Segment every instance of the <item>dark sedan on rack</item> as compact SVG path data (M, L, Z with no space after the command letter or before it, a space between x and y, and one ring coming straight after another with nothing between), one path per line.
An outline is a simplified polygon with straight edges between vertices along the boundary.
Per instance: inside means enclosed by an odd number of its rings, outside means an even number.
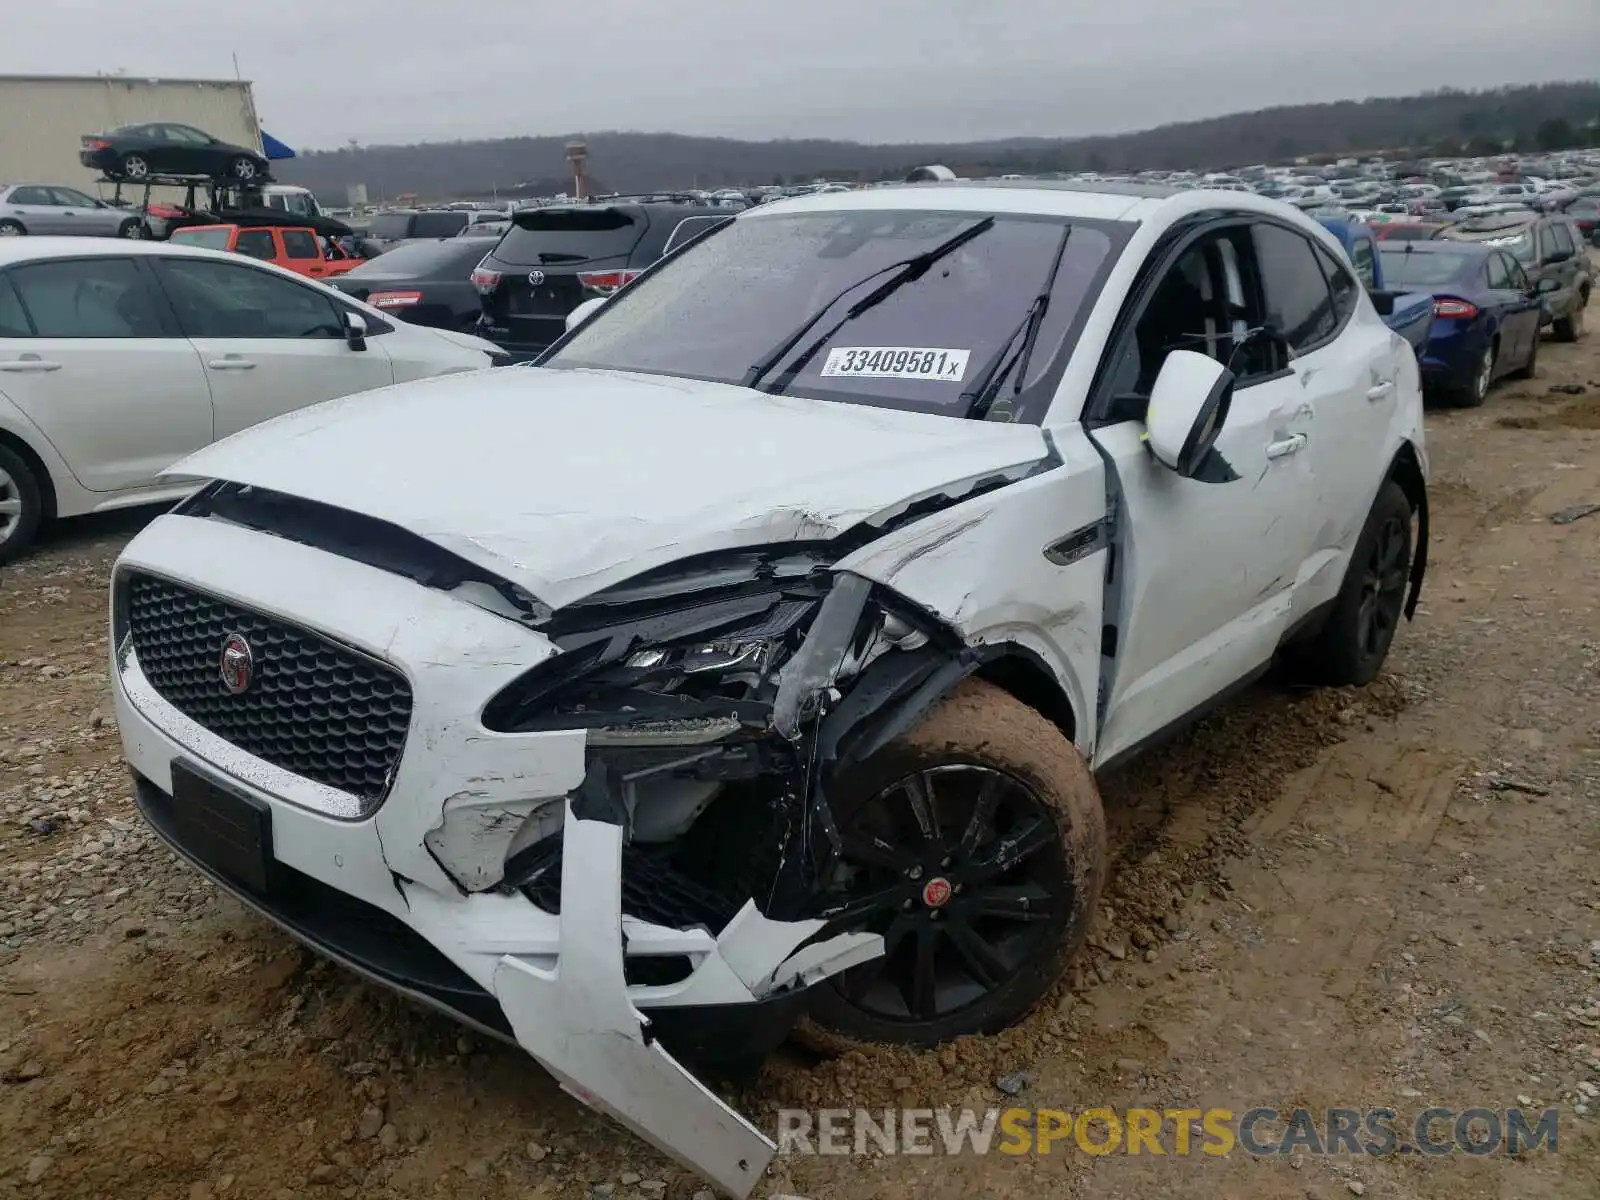
M153 122L122 127L81 137L80 163L113 179L140 182L155 176L174 176L224 178L244 182L261 182L269 178L269 165L262 153L253 148L227 143L194 127L170 122Z
M1542 298L1557 286L1550 280L1533 283L1513 254L1495 247L1439 240L1379 243L1383 276L1392 288L1434 294L1434 317L1429 338L1420 361L1424 382L1431 394L1447 402L1468 408L1482 405L1493 382L1506 375L1529 379L1535 372L1543 314Z

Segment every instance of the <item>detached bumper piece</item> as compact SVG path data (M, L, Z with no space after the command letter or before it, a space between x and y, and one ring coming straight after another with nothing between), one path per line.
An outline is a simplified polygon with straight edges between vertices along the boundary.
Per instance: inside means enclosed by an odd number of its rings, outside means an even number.
M136 801L149 826L197 870L307 945L359 974L529 1052L571 1093L735 1197L748 1196L777 1150L770 1140L681 1066L668 1044L689 1060L716 1064L734 1045L747 1052L772 1048L787 1034L805 1004L805 985L845 963L881 954L881 941L860 935L802 947L794 945L817 931L808 924L773 938L776 927L746 909L736 914L722 940L730 968L762 985L747 1003L659 1008L644 1015L629 999L623 944L623 830L615 824L580 819L567 810L557 863L530 888L561 912L559 950L552 970L508 954L500 959L486 990L400 918L294 870L271 854L270 812L258 802L176 762L173 795L136 773ZM660 918L700 910L704 918L720 918L726 902L686 891L657 873L631 885L630 906ZM787 956L774 972L755 962L774 952ZM575 869L559 870L570 855Z

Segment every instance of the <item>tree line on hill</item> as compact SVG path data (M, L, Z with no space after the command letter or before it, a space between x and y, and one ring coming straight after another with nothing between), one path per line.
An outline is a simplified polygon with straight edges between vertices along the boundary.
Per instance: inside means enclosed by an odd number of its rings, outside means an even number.
M1557 150L1600 144L1600 82L1588 81L1474 90L1445 89L1414 96L1275 107L1123 134L1066 139L1020 138L982 142L871 144L819 139L752 141L662 133L610 132L404 145L350 146L306 153L277 167L280 178L309 187L330 204L343 204L350 184L364 185L373 202L410 194L422 199L548 195L571 189L564 153L573 135L587 142L591 190L629 192L833 180L861 182L901 178L914 166L940 162L965 175L1166 169L1210 169L1385 151L1435 157Z

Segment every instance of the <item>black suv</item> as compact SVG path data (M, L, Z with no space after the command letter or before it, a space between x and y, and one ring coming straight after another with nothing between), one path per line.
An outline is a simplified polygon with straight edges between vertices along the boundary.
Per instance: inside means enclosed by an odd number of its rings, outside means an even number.
M1470 218L1440 230L1434 237L1440 239L1493 245L1513 255L1542 296L1545 313L1544 324L1553 329L1556 340L1572 342L1582 335L1584 314L1593 285L1593 271L1577 228L1565 214L1542 215L1529 212L1496 214Z
M532 359L564 333L566 316L587 299L608 296L661 258L674 231L687 219L714 217L720 210L703 202L675 198L668 200L611 200L601 203L544 207L517 211L506 234L472 274L483 308L478 333L508 350L514 360Z

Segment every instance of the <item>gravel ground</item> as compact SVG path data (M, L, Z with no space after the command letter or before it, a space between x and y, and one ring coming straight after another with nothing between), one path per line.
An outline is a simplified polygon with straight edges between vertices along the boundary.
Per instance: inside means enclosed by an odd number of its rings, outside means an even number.
M1543 348L1538 380L1497 388L1483 410L1429 413L1436 545L1422 612L1399 639L1391 673L1364 690L1306 691L1263 685L1180 740L1103 782L1116 864L1094 937L1058 993L1019 1029L922 1053L873 1049L831 1058L789 1047L733 1099L770 1129L780 1106L1230 1106L1557 1107L1562 1120L1558 1153L1433 1159L1101 1157L781 1158L757 1195L856 1198L1149 1196L1535 1198L1600 1196L1600 719L1594 672L1600 659L1600 515L1557 523L1553 515L1600 498L1600 340ZM303 1197L689 1197L708 1194L701 1183L569 1099L529 1060L371 988L305 952L173 860L135 816L105 687L104 591L110 561L148 513L69 524L0 581L0 1196L287 1200Z

